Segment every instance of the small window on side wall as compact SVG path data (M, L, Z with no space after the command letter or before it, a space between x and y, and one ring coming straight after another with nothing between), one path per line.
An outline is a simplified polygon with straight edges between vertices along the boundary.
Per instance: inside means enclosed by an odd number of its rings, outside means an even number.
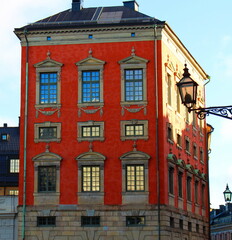
M56 217L54 216L39 216L41 217L37 217L37 226L40 227L48 227L55 226L56 224Z

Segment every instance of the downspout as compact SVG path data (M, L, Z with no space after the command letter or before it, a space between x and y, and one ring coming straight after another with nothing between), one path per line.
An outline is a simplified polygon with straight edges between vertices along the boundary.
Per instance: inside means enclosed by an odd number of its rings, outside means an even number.
M208 197L207 195L208 199L208 219L209 223L207 224L209 224L208 235L208 239L211 240L211 234L210 217L210 186L209 169L209 155L211 152L210 145L209 140L210 142L211 134L213 133L214 129L210 124L207 124L208 128L207 126L207 136L206 142L207 146L206 150L207 148L207 177L208 187L207 191ZM210 131L208 131L209 128Z
M26 206L26 175L27 165L26 161L27 157L27 131L28 113L28 66L29 44L27 36L27 29L25 29L24 32L24 34L26 42L26 67L25 86L25 100L24 119L24 142L23 157L24 155L23 162L24 169L23 176L23 204L22 223L22 239L24 240L25 238L25 224Z
M155 65L155 91L156 109L156 158L157 176L157 185L158 203L158 240L162 239L161 238L161 218L160 199L160 170L159 151L159 140L158 142L159 136L159 122L158 124L159 116L159 109L158 102L159 104L158 91L158 67L157 44L157 25L154 25L154 38L155 36L154 47Z

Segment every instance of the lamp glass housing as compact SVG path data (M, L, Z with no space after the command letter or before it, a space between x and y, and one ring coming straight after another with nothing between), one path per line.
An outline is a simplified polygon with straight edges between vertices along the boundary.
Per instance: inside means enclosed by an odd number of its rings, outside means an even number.
M186 64L185 65L183 77L177 84L181 98L182 103L190 110L196 103L197 95L197 90L198 84L191 78Z
M231 202L232 193L231 192L228 186L228 185L227 183L226 190L223 192L224 196L225 202Z

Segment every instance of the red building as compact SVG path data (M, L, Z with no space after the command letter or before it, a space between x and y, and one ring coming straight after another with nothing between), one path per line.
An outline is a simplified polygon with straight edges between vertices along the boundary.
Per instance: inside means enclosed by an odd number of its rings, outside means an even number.
M205 106L204 85L207 75L171 29L167 23L146 15L139 12L137 1L123 1L123 6L111 7L83 8L82 1L73 0L71 9L65 11L15 30L22 46L21 107L20 187L19 200L19 239L60 239L155 239L207 239L208 231L207 133L205 121L200 121L181 104L176 84L182 77L184 64L187 63L191 76L199 85L199 107Z

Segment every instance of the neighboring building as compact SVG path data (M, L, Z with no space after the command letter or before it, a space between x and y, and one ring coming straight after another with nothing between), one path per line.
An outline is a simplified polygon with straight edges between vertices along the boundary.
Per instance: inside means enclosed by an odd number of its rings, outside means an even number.
M9 127L5 123L4 126L0 128L0 181L0 240L13 240L17 239L17 220L18 190L18 184L19 162L19 127Z
M123 6L112 7L82 8L82 1L73 0L72 8L24 27L14 30L22 45L21 137L20 156L21 163L19 205L19 239L103 239L112 240L135 239L139 240L158 239L208 239L209 232L207 139L206 122L198 120L194 113L189 113L181 103L176 84L182 77L184 65L186 62L193 79L199 84L198 107L205 107L204 85L207 75L171 29L167 23L140 13L136 1L125 1Z
M225 206L221 204L219 209L213 209L210 214L210 219L211 219L210 223L211 227L211 240L232 240L232 205L231 203L227 203Z

